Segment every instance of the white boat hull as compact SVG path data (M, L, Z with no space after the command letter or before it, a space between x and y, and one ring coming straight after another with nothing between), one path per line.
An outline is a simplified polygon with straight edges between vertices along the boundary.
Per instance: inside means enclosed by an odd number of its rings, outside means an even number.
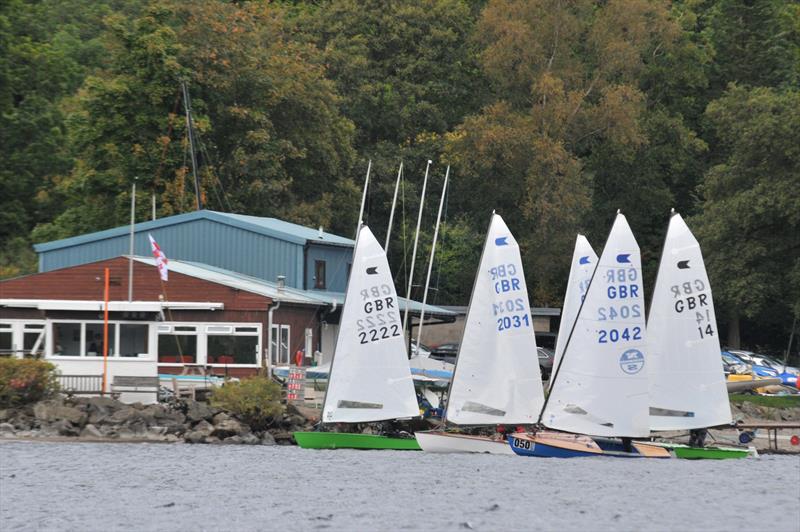
M495 454L514 455L513 451L506 440L494 440L489 437L439 432L417 432L415 436L419 445L423 451L433 453L476 453Z

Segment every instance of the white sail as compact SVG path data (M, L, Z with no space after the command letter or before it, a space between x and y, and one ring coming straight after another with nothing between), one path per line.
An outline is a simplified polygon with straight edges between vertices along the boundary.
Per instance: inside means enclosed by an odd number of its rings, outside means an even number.
M555 348L553 371L555 371L561 358L568 337L571 331L590 281L598 262L598 258L585 236L579 234L577 237L570 270L569 277L562 310L559 330ZM552 386L552 373L551 375L550 386Z
M484 247L473 290L448 401L447 420L453 423L465 425L516 423L522 424L535 423L544 401L536 344L519 247L500 215L493 214Z
M385 252L367 226L362 226L359 231L331 369L322 422L363 422L419 416L419 410L405 347L405 341L398 306L398 300Z
M680 215L674 214L670 220L647 323L649 351L648 364L650 379L650 429L655 430L677 430L699 428L731 423L732 419L724 373L720 356L720 347L711 290L699 244Z
M642 285L640 251L625 217L618 213L578 315L574 329L564 350L560 366L541 420L548 427L570 432L601 436L643 437L649 435L648 412L648 377L645 352L645 312Z

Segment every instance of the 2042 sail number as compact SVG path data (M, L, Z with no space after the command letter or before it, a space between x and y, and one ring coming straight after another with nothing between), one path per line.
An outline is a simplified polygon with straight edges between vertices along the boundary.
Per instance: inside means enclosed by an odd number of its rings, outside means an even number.
M642 339L640 326L630 328L599 330L598 333L598 343L615 343L621 341L640 340Z

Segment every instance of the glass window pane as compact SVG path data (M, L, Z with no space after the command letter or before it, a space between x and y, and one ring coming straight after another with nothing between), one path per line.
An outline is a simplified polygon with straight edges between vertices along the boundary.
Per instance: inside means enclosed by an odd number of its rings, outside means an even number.
M85 342L86 356L103 356L104 323L86 323L86 337ZM108 328L108 341L109 343L108 356L114 356L115 338L116 329L115 324L109 323Z
M81 323L53 323L53 354L56 356L81 356L80 348L81 334Z
M148 334L149 330L148 325L142 324L120 324L120 351L119 355L122 357L136 357L140 355L144 355L148 353Z
M281 326L280 349L280 358L282 364L289 364L290 357L289 350L289 344L290 328L287 326Z
M208 337L208 364L223 364L227 365L236 364L257 364L256 356L258 340L258 336L228 336L214 335Z
M35 356L40 356L44 354L45 345L44 340L44 330L33 332L24 332L23 339L23 348L26 356L30 355Z
M0 350L9 351L12 349L12 332L0 332Z
M159 335L158 342L158 361L161 363L196 363L197 357L197 337L193 335Z

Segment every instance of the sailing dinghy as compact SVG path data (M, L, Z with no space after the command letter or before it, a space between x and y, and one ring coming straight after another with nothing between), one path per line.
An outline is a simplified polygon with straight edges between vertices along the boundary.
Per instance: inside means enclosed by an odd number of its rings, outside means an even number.
M442 421L461 426L529 425L534 423L543 404L544 397L535 338L519 247L501 216L493 213L484 245L465 323L465 328L448 394L447 406ZM417 441L424 452L465 453L514 454L505 439L440 431L416 432Z
M631 442L630 438L649 436L648 403L648 375L646 365L644 300L642 286L642 273L639 248L624 215L618 213L564 348L563 354L552 378L551 390L539 419L541 424L556 431L539 431L528 434L515 434L507 437L512 450L519 455L546 457L615 456L626 457L670 457L669 452L662 448L639 442Z
M420 415L408 360L395 287L384 250L366 225L362 224L359 230L349 279L321 419L323 429L333 424L364 423L416 417ZM294 432L294 438L301 448L331 449L341 448L419 450L415 438L319 430L312 432Z
M552 369L557 368L572 328L571 326L575 321L597 264L598 258L586 237L579 234L576 239L564 301L560 320L562 325L559 329L555 347L554 359ZM553 378L551 373L548 390L552 387Z
M702 429L719 425L730 425L732 419L725 377L720 356L720 347L711 289L699 244L680 215L672 211L655 285L647 323L650 408L649 423L652 431L670 431ZM662 444L680 458L742 458L750 454L747 448L691 446L666 443Z

